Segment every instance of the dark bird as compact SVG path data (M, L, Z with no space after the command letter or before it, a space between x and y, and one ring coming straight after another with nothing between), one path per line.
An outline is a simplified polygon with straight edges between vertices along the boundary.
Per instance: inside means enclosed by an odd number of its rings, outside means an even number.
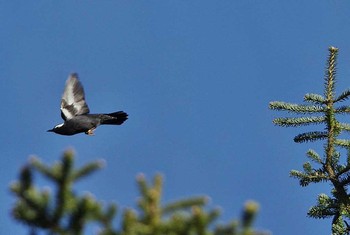
M57 125L52 129L47 132L54 132L58 134L65 135L72 135L85 132L84 133L88 135L93 135L93 131L100 125L120 125L128 119L128 114L122 111L112 113L104 114L89 114L89 109L87 104L85 98L84 90L82 85L78 79L78 75L74 73L69 76L66 82L64 92L61 101L61 116L65 122Z

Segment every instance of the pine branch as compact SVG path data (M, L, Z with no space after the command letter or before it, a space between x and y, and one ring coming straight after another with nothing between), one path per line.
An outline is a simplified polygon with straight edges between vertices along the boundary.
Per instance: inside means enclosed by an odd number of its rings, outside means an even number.
M91 174L100 169L104 166L104 161L97 161L95 162L94 162L87 164L80 169L76 171L72 174L72 179L75 181L80 180L78 179L83 178Z
M309 102L316 104L317 104L321 105L325 103L326 99L322 95L309 93L304 96L304 101Z
M313 161L322 165L324 165L324 163L320 156L319 155L319 154L314 151L315 150L309 149L307 152L307 157Z
M337 56L338 52L338 48L332 47L330 47L329 50L329 55L327 63L327 68L324 79L325 87L325 91L324 95L326 98L326 102L331 102L333 105L333 100L335 85L336 72Z
M252 201L248 201L245 205L244 212L242 218L242 225L244 232L251 232L251 226L257 211L259 210L259 205L256 203Z
M55 234L81 234L86 223L91 219L96 220L100 217L106 218L102 212L101 205L85 196L81 198L75 195L72 189L72 184L78 177L72 177L73 175L78 176L90 169L88 164L82 168L76 170L73 168L74 162L74 153L71 151L66 151L60 162L54 164L50 167L43 164L36 158L32 158L22 174L18 182L11 185L11 191L18 197L18 201L13 209L13 214L16 219L29 225L29 226L49 231ZM55 184L57 188L55 195L53 195L46 190L40 191L34 186L29 171L36 171L40 173Z
M350 230L348 225L344 223L347 223L339 213L335 215L333 220L332 223L332 235L342 235L349 234Z
M173 213L179 210L187 210L194 206L198 206L200 207L206 205L208 201L208 198L206 197L192 197L194 198L186 199L166 204L162 209L162 214L165 215Z
M340 139L336 139L335 141L334 139L334 144L338 146L346 148L350 148L350 140Z
M338 212L338 204L337 200L332 199L328 196L325 194L320 194L318 197L317 201L318 201L316 206L311 207L308 213L308 216L315 218L324 218L331 217L337 214Z
M350 182L350 173L347 173L345 176L339 177L340 184L344 186L349 184ZM347 172L348 170L349 172L349 168L344 168L343 173ZM341 175L340 173L339 175Z
M350 95L350 89L348 89L346 90L339 95L334 101L334 103L339 102L340 102L344 101L348 99Z
M319 219L329 218L335 216L336 214L336 210L333 208L317 206L314 206L310 208L307 214L308 216Z
M328 133L326 132L314 131L312 132L308 132L300 134L296 136L295 135L294 142L298 143L309 142L311 142L326 139L328 137Z
M288 103L284 102L274 101L275 102L270 102L269 107L270 109L280 111L285 111L303 114L312 113L321 113L325 111L325 108L321 106L313 105L312 106L308 105L303 105Z
M303 172L302 172L295 170L291 170L290 175L291 177L299 179L299 183L302 187L306 187L307 186L311 183L325 182L329 180L329 177L321 170L314 170Z
M58 174L59 174L60 168L59 170L57 165L56 165L50 168L41 163L40 159L39 159L36 157L31 157L30 160L30 165L32 166L39 172L48 178L52 180L54 180L56 179Z
M338 128L339 128L343 131L345 131L350 132L350 124L346 123L338 123Z
M323 123L327 120L326 119L325 117L302 117L298 118L277 118L273 120L273 123L276 125L286 127L291 127L304 126L314 124L318 124Z
M348 106L341 106L334 109L334 111L335 113L340 114L349 114L350 112L350 107Z

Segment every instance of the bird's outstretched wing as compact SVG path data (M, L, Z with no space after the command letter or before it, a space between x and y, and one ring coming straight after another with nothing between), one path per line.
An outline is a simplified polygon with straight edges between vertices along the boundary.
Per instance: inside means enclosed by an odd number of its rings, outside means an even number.
M82 85L78 79L78 74L74 73L69 76L69 77L66 82L66 83L63 95L61 101L61 117L65 120L67 120L79 115L85 114L89 113L89 109L88 106L85 101L85 97L84 90Z

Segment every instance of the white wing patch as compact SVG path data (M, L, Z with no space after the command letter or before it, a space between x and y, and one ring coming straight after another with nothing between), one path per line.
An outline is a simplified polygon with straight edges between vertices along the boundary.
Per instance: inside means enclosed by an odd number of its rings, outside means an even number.
M64 97L63 97L67 103L68 104L70 105L74 103L74 86L77 81L72 75L71 77L69 77L66 83L66 85L64 93Z
M59 128L63 126L65 124L63 123L57 125L53 128L56 129L54 128Z
M66 82L65 90L64 91L61 102L61 115L64 120L67 120L79 115L85 114L89 113L89 109L87 104L86 104L84 91L83 87L79 81L78 79L78 75L76 73L72 73L69 77Z

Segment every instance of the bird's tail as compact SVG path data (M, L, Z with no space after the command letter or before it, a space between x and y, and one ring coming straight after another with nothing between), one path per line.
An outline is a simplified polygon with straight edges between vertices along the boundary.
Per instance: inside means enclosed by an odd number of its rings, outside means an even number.
M116 112L107 114L103 114L102 117L101 124L117 125L121 125L122 123L128 119L128 114L122 111L120 111Z

